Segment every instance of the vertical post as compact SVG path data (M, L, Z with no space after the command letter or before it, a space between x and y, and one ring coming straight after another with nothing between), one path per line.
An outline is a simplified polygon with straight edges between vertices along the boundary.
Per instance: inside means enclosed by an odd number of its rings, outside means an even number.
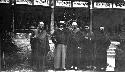
M12 21L13 26L12 24L13 31L13 33L15 29L14 24L14 9L13 11L13 23Z
M92 0L90 0L89 8L90 10L90 35L92 35L93 34L92 30L92 26L93 20L92 22L93 14L93 4ZM90 36L90 37L91 37L92 36ZM90 39L91 41L91 38Z
M2 57L1 55L2 55L1 51L2 53L2 43L1 45L2 39L0 34L0 55ZM0 59L0 70L2 69L1 66L2 66L1 63L2 59L1 57Z
M89 15L90 19L90 34L89 39L92 40L93 34L92 28L93 20L93 0L90 0L89 5L89 13L90 17ZM96 45L97 45L95 41L94 46L92 49L92 65L95 65L96 61L96 53L97 55L96 50ZM92 41L89 42L92 44Z
M93 14L92 16L93 12L93 4L92 0L89 0L88 4L89 12L89 20L90 18L89 23L90 21L89 30L89 34L88 32L89 35L88 36L91 41L93 34L92 29L92 25L93 21L92 23Z
M54 14L55 4L56 0L52 0L51 3L52 12L51 15L51 20L50 29L50 33L53 34L54 32Z
M13 14L11 15L13 15L12 20L13 18L12 24L12 28L13 28L12 32L14 32L15 28L15 10L16 0L12 0L11 2L11 6L13 4L12 8L13 6L12 11Z

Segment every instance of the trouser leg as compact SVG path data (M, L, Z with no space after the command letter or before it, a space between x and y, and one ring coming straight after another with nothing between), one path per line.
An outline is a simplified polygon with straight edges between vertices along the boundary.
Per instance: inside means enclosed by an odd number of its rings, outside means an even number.
M69 69L71 68L73 61L72 49L68 46L67 45L66 52L66 68Z
M77 67L78 63L78 53L77 49L74 49L73 54L73 66L76 67Z
M60 64L61 52L61 45L59 45L61 44L57 45L56 52L54 60L54 67L56 68L60 68Z
M66 54L66 45L62 45L62 68L65 68L65 64Z

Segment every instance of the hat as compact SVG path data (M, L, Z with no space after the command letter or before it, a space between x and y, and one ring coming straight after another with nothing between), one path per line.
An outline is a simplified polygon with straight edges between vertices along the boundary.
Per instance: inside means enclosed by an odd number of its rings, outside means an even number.
M85 26L85 29L89 29L89 26Z
M61 21L58 23L65 23L65 21Z
M29 27L32 29L36 28L36 27L32 25L32 26Z
M45 24L43 22L39 22L39 24Z
M100 27L101 30L104 30L104 27Z
M77 22L73 22L72 25L77 25Z

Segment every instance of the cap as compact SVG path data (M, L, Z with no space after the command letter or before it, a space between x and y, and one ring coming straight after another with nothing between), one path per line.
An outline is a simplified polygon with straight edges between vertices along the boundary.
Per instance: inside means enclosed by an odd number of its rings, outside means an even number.
M66 21L60 21L60 23L64 23Z
M85 26L85 29L89 29L89 26Z
M43 22L39 22L39 24L45 24Z
M73 22L72 25L77 25L77 22Z
M100 27L101 30L104 30L104 27Z

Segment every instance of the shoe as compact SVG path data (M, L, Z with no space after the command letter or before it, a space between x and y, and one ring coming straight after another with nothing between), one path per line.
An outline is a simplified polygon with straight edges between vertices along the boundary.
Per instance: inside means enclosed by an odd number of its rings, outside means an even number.
M72 69L75 67L71 66L71 70Z
M72 66L68 69L73 70L74 70L74 66Z
M78 70L78 67L74 67L75 70Z
M103 67L102 66L101 71L105 71L107 69Z
M67 69L65 68L61 68L61 71L65 71Z

